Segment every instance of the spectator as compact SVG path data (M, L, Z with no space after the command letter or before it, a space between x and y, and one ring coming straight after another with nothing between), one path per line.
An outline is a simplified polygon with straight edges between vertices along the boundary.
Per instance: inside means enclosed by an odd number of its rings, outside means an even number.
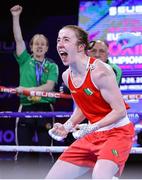
M32 54L27 51L25 43L23 39L20 24L20 15L22 11L22 7L20 5L16 5L10 9L12 15L13 23L13 31L16 44L16 52L15 56L17 61L19 65L20 77L20 86L16 88L18 92L22 92L25 89L29 90L46 91L50 92L54 90L57 82L58 82L58 66L54 63L52 59L46 57L46 53L48 52L49 44L48 39L42 34L35 34L32 38L30 42L30 46ZM48 130L53 126L53 122L54 118L38 118L40 119L32 118L21 118L16 120L16 145L34 145L33 138L36 132L38 140L38 145L43 146L50 146L53 142L48 134ZM55 101L55 98L32 97L28 97L21 95L20 98L20 104L19 111L26 112L35 111L33 112L40 111L53 111L53 105Z
M90 47L87 52L89 56L94 57L101 60L106 63L110 65L112 68L116 76L116 79L119 86L120 86L121 81L122 77L122 71L119 66L115 64L110 62L108 58L109 52L109 46L107 42L105 41L98 40L96 41L91 41L90 43Z

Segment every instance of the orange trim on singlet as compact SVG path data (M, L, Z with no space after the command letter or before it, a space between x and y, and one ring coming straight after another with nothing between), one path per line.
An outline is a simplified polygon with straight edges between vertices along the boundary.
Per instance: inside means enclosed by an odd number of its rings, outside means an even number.
M100 92L94 85L91 79L90 71L91 72L90 68L88 68L88 70L84 81L80 87L75 87L71 79L71 72L69 72L68 84L72 95L75 101L82 111L83 113L90 122L91 123L97 122L105 116L112 110L109 104L105 101ZM89 65L90 65L93 64L96 59L94 58L90 58L90 60ZM95 69L95 64L94 67ZM87 66L89 67L91 66Z

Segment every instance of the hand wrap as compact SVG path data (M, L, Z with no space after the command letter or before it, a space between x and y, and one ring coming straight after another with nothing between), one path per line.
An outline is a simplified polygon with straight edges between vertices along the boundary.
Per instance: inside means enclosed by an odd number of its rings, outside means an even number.
M68 136L61 136L57 134L55 134L55 130L53 130L53 128L48 131L48 132L50 136L54 139L58 141L62 141L63 139L67 137ZM73 131L73 125L71 121L70 120L66 121L63 125L62 123L60 127L63 126L66 132L68 133Z
M75 139L79 139L88 134L99 129L99 126L96 124L89 124L85 123L87 124L79 124L72 134Z
M58 141L62 141L65 137L57 135L58 134L54 134L53 129L50 129L48 132L51 137L55 140Z

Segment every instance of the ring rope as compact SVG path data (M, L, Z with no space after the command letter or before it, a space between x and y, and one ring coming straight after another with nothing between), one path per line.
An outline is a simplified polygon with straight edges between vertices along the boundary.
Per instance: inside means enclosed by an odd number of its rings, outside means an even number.
M58 153L63 152L66 148L67 150L67 146L23 146L7 145L1 146L3 145L0 146L0 151L11 152L18 152L16 151L21 152L51 152Z
M20 146L10 145L6 145L2 146L1 144L0 149L0 153L1 151L10 152L42 152L47 153L45 152L61 153L67 149L69 147L67 146ZM130 153L131 154L142 154L142 148L140 147L132 147Z
M62 112L64 111L60 112L61 111L57 112L18 112L4 111L5 112L0 112L0 118L18 118L16 117L23 118L41 118L50 117L65 118L69 118L72 114L72 112Z
M17 88L7 88L3 86L0 86L0 92L13 94L22 95L20 94L27 96L31 96L44 97L57 98L72 99L72 96L69 94L62 93L56 92L50 92L42 91L38 91L30 90L32 91L28 90L24 90L20 93L17 93L19 92L15 89Z
M69 94L62 93L56 92L52 92L38 91L30 90L32 91L28 90L23 90L23 92L21 93L17 93L19 92L15 89L17 88L8 88L4 86L0 86L0 92L14 94L22 94L26 96L33 96L44 97L57 98L72 99L72 96ZM142 99L142 94L124 94L123 97L124 100L131 100L136 99L134 100L141 99Z
M24 118L38 118L51 117L64 118L68 117L67 118L71 116L73 112L55 111L57 112L18 112L6 111L2 111L4 112L0 112L0 118L17 118L15 117ZM132 116L133 117L137 115L137 116L139 119L141 115L142 117L142 112L128 112L128 118L130 115L130 117Z
M5 118L5 119L14 118L18 118L16 117L21 118L46 118L44 117L52 118L50 117L59 118L69 118L72 114L74 112L65 112L61 111L51 112L17 112L7 111L3 111L5 112L0 112L0 119ZM141 124L137 124L137 122L138 120L135 122L134 119L135 115L137 118L138 119L139 119L141 115L142 117L142 113L138 112L140 113L135 112L131 113L128 112L128 116L129 118L133 117L133 120L131 120L135 125L135 130L137 133L141 131L142 131L142 126Z
M43 118L47 117L50 118L48 117L52 118L50 117L61 118L69 118L72 114L72 112L62 112L64 111L60 112L13 112L9 111L7 112L0 112L0 119L3 118L9 119L10 118L18 118L16 117L21 118ZM135 129L136 133L137 133L142 131L142 125L140 124L133 123L137 125L135 125ZM131 121L133 122L133 120ZM141 114L142 116L142 113ZM128 115L129 117L129 114ZM140 115L139 116L140 118Z

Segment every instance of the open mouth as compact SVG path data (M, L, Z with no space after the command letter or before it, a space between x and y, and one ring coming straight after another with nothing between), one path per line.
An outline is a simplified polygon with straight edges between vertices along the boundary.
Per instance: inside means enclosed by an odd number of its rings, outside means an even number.
M66 57L68 54L65 52L60 52L60 56L62 57Z
M67 56L69 54L65 52L60 52L60 55L63 56Z
M38 54L39 53L42 53L44 51L41 49L37 49Z

